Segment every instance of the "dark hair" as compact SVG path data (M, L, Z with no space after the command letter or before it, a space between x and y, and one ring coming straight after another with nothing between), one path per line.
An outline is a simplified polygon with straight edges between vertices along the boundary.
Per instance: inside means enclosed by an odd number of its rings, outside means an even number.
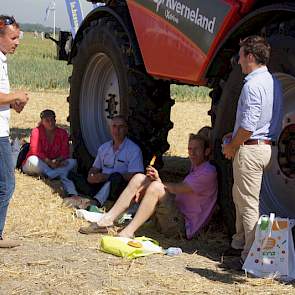
M210 143L211 139L212 127L208 126L205 126L203 127L199 130L197 134L200 135L201 135L207 138Z
M189 141L194 140L196 140L202 142L204 149L204 151L208 148L210 147L209 141L207 137L201 134L195 134L191 133L190 135L189 133Z
M13 16L1 15L0 16L0 35L4 35L5 34L6 26L11 25L16 26L14 27L19 28L19 25L15 20Z
M43 110L40 114L40 118L42 119L46 117L53 117L55 118L56 116L54 111L49 109L45 109L47 110Z
M264 65L268 64L270 57L271 48L269 44L266 40L265 38L255 35L246 38L240 41L240 47L243 48L245 56L246 55L251 54L253 55L255 59L257 64L261 64Z

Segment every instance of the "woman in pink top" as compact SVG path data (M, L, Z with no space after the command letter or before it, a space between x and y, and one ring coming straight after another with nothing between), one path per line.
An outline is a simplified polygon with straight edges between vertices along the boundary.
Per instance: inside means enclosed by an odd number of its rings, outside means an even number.
M40 115L41 120L38 126L32 130L30 140L30 148L22 167L23 172L29 175L42 175L51 179L58 178L62 180L65 189L68 194L71 194L71 189L73 185L71 181L67 179L67 174L76 164L76 160L69 158L69 138L66 130L63 129L56 126L55 113L51 110L43 110Z
M184 233L188 239L191 239L208 220L216 203L217 197L217 176L215 168L207 161L210 151L208 139L201 135L195 135L191 134L189 138L188 147L188 152L191 163L191 170L182 183L170 183L162 182L156 169L152 166L148 166L146 175L142 174L136 174L131 180L126 188L110 211L104 215L98 224L94 223L87 227L80 228L80 233L99 233L106 232L113 224L116 218L129 207L132 201L141 202L136 214L133 219L118 235L128 237L133 237L136 230L155 213L155 218L162 232L170 235L174 235L180 233Z

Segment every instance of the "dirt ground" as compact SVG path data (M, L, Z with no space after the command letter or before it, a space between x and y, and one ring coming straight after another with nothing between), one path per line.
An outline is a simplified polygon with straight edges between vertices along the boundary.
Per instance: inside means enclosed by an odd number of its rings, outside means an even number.
M98 248L100 235L85 236L78 233L78 229L85 222L76 218L73 210L63 207L56 182L54 188L42 180L26 176L17 172L16 177L17 182L15 194L9 210L6 227L7 236L21 240L23 246L9 250L0 249L0 294L103 294L291 294L295 294L294 285L280 283L276 281L251 278L240 272L226 270L221 267L222 251L227 247L227 236L221 230L221 220L216 220L201 233L199 237L190 241L168 239L149 228L143 228L138 234L156 238L162 247L177 246L185 251L182 255L173 257L155 255L130 261L100 252ZM202 126L210 123L206 114L209 104L187 103L176 103L172 110L172 120L175 126L168 136L172 147L165 158L165 167L162 174L171 180L178 180L187 170L187 161L183 158L186 154L187 135L191 132L195 132ZM42 109L51 108L56 111L58 124L67 127L68 108L65 95L59 94L30 93L30 103L21 115L12 114L12 136L28 136L31 128L35 126ZM171 168L174 173L167 173Z

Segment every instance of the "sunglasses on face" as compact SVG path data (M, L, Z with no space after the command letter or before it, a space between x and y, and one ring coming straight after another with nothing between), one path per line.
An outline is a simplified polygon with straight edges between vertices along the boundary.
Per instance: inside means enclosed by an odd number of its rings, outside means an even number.
M14 18L15 17L5 17L7 18L0 19L0 28L5 26L14 24L16 22Z

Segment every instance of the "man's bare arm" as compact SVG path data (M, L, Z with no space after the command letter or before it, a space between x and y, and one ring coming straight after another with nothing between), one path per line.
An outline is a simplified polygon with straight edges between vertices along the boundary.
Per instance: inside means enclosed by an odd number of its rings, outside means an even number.
M163 183L166 190L171 193L175 194L188 193L192 193L193 191L189 185L183 182L179 183L170 183L165 182Z
M13 103L12 104L11 102L10 107L16 111L17 113L21 113L25 106L25 103L21 103L15 102Z
M92 184L104 182L108 180L109 174L105 174L101 173L101 169L99 169L95 167L91 167L88 173L87 181Z
M223 145L223 153L225 157L225 158L230 159L234 158L236 151L239 147L241 145L251 137L252 133L251 131L248 131L242 128L239 128L236 134L232 139L230 143L226 144Z
M242 128L239 128L236 134L232 139L230 143L234 148L237 148L250 138L253 132L246 130Z
M29 98L27 93L23 91L17 91L8 94L2 93L0 91L0 105L10 104L19 103L27 103L27 102Z

